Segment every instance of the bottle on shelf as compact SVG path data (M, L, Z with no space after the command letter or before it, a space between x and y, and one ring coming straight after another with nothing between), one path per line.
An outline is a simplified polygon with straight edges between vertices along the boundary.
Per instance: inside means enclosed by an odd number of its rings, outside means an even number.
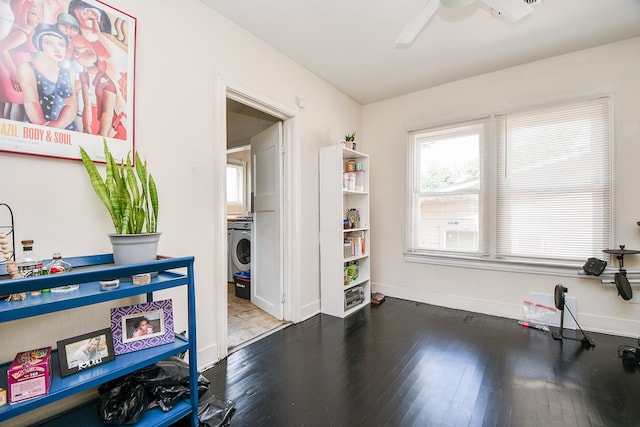
M343 175L343 189L351 191L355 191L356 187L356 173L354 172L345 172Z
M17 257L16 262L19 274L24 278L40 276L42 271L42 260L33 250L33 240L22 240L21 243L23 247L22 253ZM31 292L32 295L38 295L42 292L40 290Z
M70 272L72 268L71 264L67 262L62 259L61 253L57 252L53 254L52 261L46 265L44 270L45 274L49 275L54 274L60 274ZM67 292L79 289L79 284L70 284L51 289L52 292Z
M365 170L362 169L362 165L363 164L359 163L356 166L356 172L355 191L362 192L366 191L365 190Z
M349 282L356 280L358 277L358 261L350 261L345 267L346 274L349 278Z

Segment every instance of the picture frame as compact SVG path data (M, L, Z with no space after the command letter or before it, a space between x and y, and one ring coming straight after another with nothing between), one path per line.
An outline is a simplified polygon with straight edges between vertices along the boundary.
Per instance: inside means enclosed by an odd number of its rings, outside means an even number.
M22 2L11 2L13 19L0 28L0 46L9 45L11 55L0 56L0 105L4 106L0 121L0 151L65 159L81 159L79 147L83 147L94 161L105 162L103 139L107 141L109 148L115 159L125 159L129 152L134 159L134 146L136 18L99 0L58 0L54 2L34 2L32 7L25 7ZM57 87L53 95L37 82L36 75L55 68L59 76L57 82L46 82ZM54 44L62 53L54 51Z
M114 349L111 328L106 328L58 341L57 342L58 355L60 371L60 376L65 377L114 360L116 355Z
M111 328L115 354L118 355L173 342L175 338L172 304L172 299L167 299L121 307L111 308Z

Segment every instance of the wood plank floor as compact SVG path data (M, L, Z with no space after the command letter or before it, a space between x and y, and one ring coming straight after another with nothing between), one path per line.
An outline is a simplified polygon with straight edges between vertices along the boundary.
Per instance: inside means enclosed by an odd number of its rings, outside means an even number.
M618 354L618 346L638 346L635 339L588 333L597 345L591 349L578 341L556 341L546 332L522 327L514 320L449 309L387 297L385 304L367 308L344 320L322 314L282 330L237 351L204 373L212 381L209 393L236 402L236 411L231 419L231 426L619 426L640 426L640 373L626 371Z

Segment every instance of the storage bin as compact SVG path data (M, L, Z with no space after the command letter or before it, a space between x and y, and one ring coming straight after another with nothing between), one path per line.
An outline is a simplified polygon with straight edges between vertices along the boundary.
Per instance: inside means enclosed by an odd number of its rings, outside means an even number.
M250 272L238 272L234 273L235 293L236 297L247 299L250 299L251 293L251 283Z

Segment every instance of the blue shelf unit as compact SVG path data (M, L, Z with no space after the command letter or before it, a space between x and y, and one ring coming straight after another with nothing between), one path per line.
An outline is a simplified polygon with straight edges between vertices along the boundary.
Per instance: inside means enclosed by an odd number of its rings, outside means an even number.
M56 275L10 280L0 280L0 295L4 295L56 287L72 283L81 284L78 290L66 293L45 293L35 296L30 295L23 301L0 301L0 323L139 295L146 294L147 301L153 301L153 292L180 286L187 286L188 332L186 339L176 334L175 342L116 356L115 360L67 377L60 377L56 351L54 351L52 363L53 377L49 394L0 407L0 423L48 404L102 384L174 355L188 351L190 378L190 399L181 401L167 413L157 409L148 410L136 425L143 426L168 426L190 414L191 426L197 426L198 390L195 303L194 257L164 258L148 263L114 266L111 253L84 257L64 258L75 268L72 272ZM74 425L74 421L82 420L83 426L101 425L95 405L85 405L73 411L46 421L43 426ZM153 273L151 283L146 285L133 285L130 276L141 273ZM100 289L99 281L120 278L120 288L106 291ZM0 365L0 387L7 389L7 372L10 362ZM186 268L186 273L171 271ZM29 349L15 349L17 353ZM7 272L2 268L0 276Z

